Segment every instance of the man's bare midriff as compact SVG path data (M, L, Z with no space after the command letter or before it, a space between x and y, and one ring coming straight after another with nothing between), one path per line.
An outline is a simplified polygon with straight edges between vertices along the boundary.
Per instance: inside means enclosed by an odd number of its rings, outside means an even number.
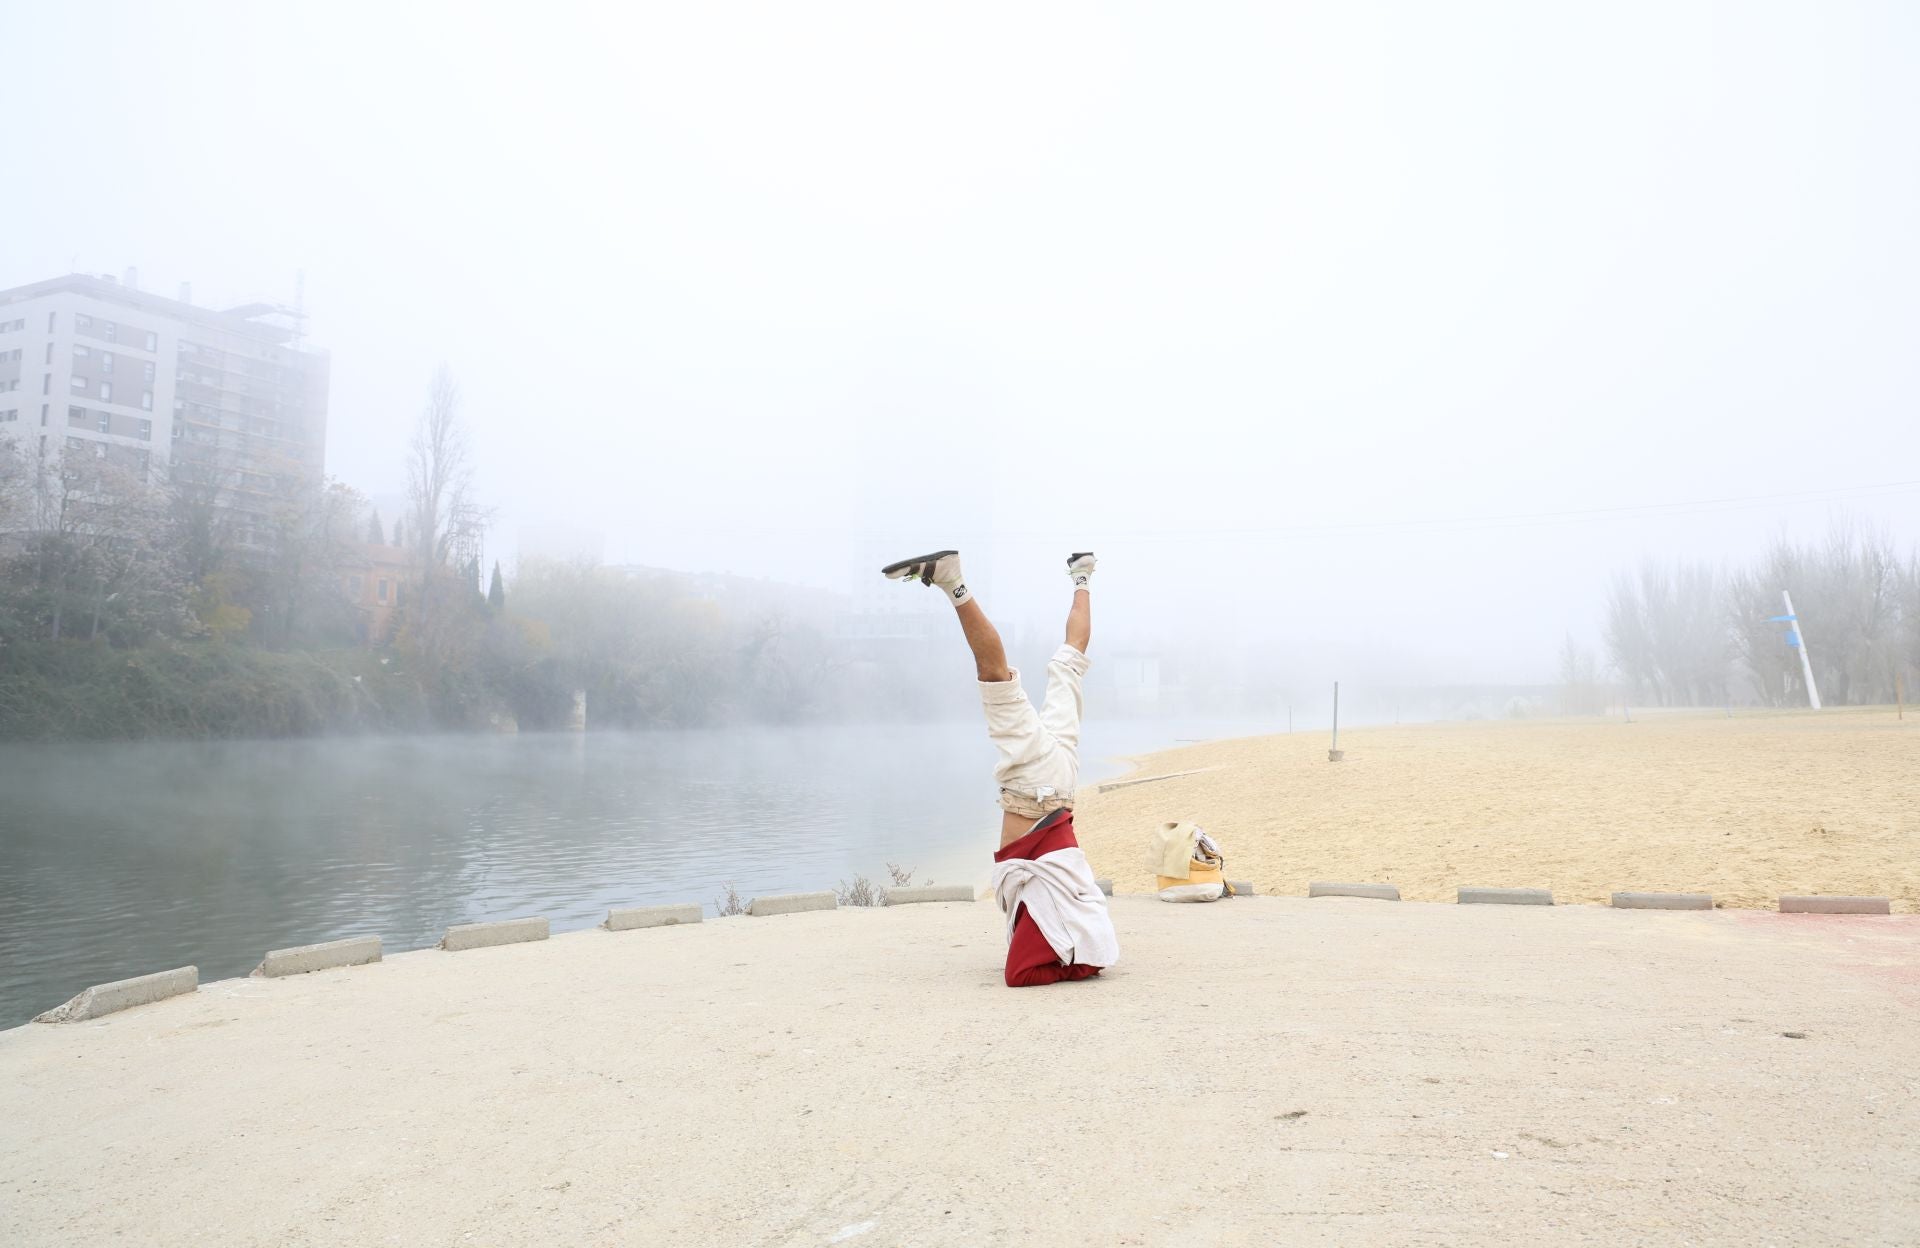
M1024 836L1033 829L1036 821L1021 815L1003 811L1003 822L999 848L1003 848Z

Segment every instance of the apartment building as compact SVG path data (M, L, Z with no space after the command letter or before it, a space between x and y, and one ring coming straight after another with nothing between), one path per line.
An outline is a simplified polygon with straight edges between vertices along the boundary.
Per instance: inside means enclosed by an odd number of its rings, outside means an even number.
M233 538L244 547L261 543L273 506L297 483L317 484L323 476L329 359L326 353L302 349L300 313L263 302L218 311L175 300L140 291L131 269L124 278L74 274L0 292L0 437L11 437L50 467L73 455L92 456L140 473L150 481L200 490L230 522Z

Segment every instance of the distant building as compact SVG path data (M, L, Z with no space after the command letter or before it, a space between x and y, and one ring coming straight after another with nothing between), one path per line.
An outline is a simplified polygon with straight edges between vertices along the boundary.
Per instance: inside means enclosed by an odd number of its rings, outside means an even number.
M263 544L268 514L295 484L317 484L323 478L329 367L328 354L300 348L302 317L296 310L260 303L215 311L178 300L141 292L130 269L125 280L76 274L0 291L0 437L10 436L50 468L69 455L89 455L125 466L153 481L198 488L230 522L234 539L242 548Z
M341 570L341 589L358 616L359 641L364 645L385 645L393 640L394 615L401 603L402 587L417 565L409 549L386 544L359 543L353 549L353 554Z

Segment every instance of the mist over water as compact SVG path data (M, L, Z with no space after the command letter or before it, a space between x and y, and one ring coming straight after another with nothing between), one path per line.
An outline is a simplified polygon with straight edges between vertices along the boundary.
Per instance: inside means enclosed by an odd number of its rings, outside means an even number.
M91 984L183 965L198 965L203 981L247 974L267 950L369 933L382 936L388 954L432 946L450 924L546 914L557 932L594 926L614 907L699 900L711 914L722 884L732 882L741 896L831 888L860 874L884 884L888 862L913 871L916 882L985 883L998 830L991 748L978 724L950 721L924 725L250 742L0 746L0 1027L22 1023ZM1168 721L1092 720L1084 744L1087 783L1118 770L1118 756L1194 739L1274 730L1272 721L1193 717Z

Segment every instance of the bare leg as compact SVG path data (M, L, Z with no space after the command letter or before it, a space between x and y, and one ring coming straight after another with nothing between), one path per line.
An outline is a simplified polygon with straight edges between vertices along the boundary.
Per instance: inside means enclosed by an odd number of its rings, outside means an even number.
M1090 593L1082 589L1075 592L1071 609L1067 619L1065 641L1085 655L1090 639Z
M1001 637L973 596L957 605L956 610L963 632L975 658L978 680L990 683L1004 682L1012 678Z

